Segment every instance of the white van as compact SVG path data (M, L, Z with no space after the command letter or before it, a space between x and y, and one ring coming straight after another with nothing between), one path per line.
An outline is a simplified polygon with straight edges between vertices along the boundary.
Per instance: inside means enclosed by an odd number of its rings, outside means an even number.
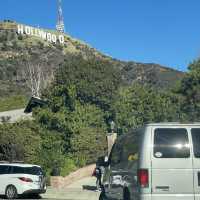
M140 200L200 200L200 123L189 124L171 123L158 123L156 124L148 124L141 129L135 130L118 138L112 149L108 163L104 163L104 166L108 166L104 176L102 192L99 199L107 199Z
M46 191L46 186L44 174L40 166L27 164L12 163L0 163L0 195L4 195L9 199L15 199L21 194L38 194L45 193Z

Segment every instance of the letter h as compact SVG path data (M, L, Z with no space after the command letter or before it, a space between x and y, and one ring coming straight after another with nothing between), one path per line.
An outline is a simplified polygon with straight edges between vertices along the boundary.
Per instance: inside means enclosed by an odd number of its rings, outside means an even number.
M24 29L23 25L18 25L18 34L23 34L24 33Z

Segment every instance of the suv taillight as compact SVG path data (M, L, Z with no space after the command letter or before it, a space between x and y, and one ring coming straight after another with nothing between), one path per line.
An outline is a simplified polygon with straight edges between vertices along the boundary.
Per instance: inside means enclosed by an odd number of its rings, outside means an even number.
M20 180L24 182L33 182L33 180L29 178L23 177L19 177Z
M144 187L142 188L147 187L149 186L149 176L148 169L139 169L138 172L138 180L140 187Z

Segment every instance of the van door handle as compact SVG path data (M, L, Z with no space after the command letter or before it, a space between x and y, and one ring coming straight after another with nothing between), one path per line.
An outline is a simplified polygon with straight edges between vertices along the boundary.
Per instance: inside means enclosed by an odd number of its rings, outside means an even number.
M169 186L156 186L156 189L164 191L169 191Z

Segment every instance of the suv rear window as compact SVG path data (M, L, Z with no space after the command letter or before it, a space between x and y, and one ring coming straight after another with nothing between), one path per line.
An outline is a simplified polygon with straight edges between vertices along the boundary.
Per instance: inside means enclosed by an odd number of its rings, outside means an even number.
M193 128L191 131L192 135L193 145L194 156L197 158L200 158L200 129L198 128Z
M38 175L42 175L43 173L41 169L42 168L37 167L33 166L35 167L26 167L14 166L12 170L12 173L15 174L25 174Z
M154 157L159 158L186 158L190 157L190 152L188 135L187 130L182 128L160 128L155 130L154 139Z
M37 167L26 167L25 169L24 167L25 174L37 175L41 175L44 174L41 168Z
M7 174L9 174L10 168L9 166L4 165L0 165L0 175Z

